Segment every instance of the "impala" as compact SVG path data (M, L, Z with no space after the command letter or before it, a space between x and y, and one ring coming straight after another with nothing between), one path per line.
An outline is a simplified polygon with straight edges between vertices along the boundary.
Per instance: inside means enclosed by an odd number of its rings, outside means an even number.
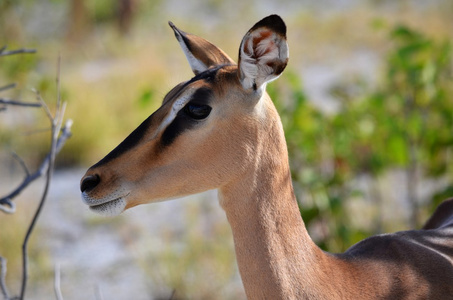
M300 214L292 185L286 144L280 118L266 90L266 84L279 76L287 65L289 52L286 40L286 27L280 16L272 15L258 22L245 35L240 45L237 64L223 51L204 39L182 31L169 23L195 75L192 79L179 84L166 95L161 106L108 155L89 169L81 181L82 198L92 211L106 215L116 215L136 205L166 200L217 188L220 202L232 229L237 261L247 297L255 299L453 299L453 200L444 202L433 215L423 230L414 230L374 236L360 242L341 254L326 253L316 246L308 234Z

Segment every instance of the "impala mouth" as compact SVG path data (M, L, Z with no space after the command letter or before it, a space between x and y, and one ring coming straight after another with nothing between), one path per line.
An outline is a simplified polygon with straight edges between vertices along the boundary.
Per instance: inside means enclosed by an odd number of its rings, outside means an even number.
M118 215L124 211L127 203L125 198L130 194L125 194L127 195L123 196L110 200L103 201L102 203L89 203L92 202L85 198L86 196L87 195L83 195L84 200L87 205L88 205L90 210L101 215L108 216L114 216Z

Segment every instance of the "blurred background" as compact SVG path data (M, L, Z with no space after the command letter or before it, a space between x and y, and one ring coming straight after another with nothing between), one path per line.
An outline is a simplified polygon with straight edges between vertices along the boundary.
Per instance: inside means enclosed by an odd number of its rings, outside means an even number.
M15 82L17 87L0 93L2 97L31 102L36 100L32 89L37 89L52 108L56 101L57 58L61 55L61 79L62 99L67 102L66 118L74 120L73 135L59 155L48 201L30 243L30 277L26 299L53 299L54 265L60 264L62 293L66 299L169 299L174 292L173 299L245 299L235 260L231 231L213 191L179 200L137 207L115 218L103 218L90 213L80 199L78 185L84 171L110 151L159 106L165 94L176 84L194 76L167 23L170 19L180 28L208 39L236 59L240 41L249 28L266 15L278 13L287 23L290 63L281 77L267 88L281 115L287 138L295 188L305 222L315 242L327 251L339 252L371 234L421 227L436 205L453 194L453 2L449 0L414 1L392 0L262 0L258 1L108 0L56 0L26 1L0 0L0 47L37 49L37 53L0 57L0 86ZM49 150L48 122L42 110L11 106L0 112L0 192L2 196L18 185L24 175L21 166L10 154L14 150L33 171ZM17 212L11 216L0 212L0 255L8 259L7 283L12 294L18 294L21 272L21 243L42 191L42 180L34 184L15 200Z

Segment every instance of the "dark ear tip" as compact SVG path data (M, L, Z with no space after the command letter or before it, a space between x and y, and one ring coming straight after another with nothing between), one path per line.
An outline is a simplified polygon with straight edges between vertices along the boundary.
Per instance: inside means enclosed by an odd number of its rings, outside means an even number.
M177 31L177 27L175 26L173 22L169 21L168 22L169 26L175 31Z
M175 26L173 22L169 21L168 23L169 25L173 30L176 38L179 40L180 38L184 33Z
M251 30L253 30L257 29L261 27L266 27L282 35L282 36L286 36L286 26L284 22L280 16L275 14L266 17L261 20L253 26Z

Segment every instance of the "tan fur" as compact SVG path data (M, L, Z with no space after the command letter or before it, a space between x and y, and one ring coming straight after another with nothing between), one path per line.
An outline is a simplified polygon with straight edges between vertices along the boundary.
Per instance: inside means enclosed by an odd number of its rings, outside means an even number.
M442 215L440 222L431 222L430 230L410 231L372 237L355 245L343 254L331 254L323 252L312 242L301 218L291 182L286 143L279 116L271 100L264 90L266 82L251 90L249 82L258 82L249 77L245 85L240 64L224 66L218 70L212 82L202 80L175 87L164 100L161 108L153 114L152 121L138 144L107 163L90 168L82 181L99 176L100 180L95 187L82 188L85 201L89 204L105 201L106 206L119 195L126 201L126 209L141 204L155 202L215 188L219 189L220 204L224 210L232 229L239 269L248 299L453 299L453 226L443 221L453 214ZM159 125L167 118L174 102L190 90L209 87L213 92L212 113L194 129L185 131L168 147L161 147L159 143L163 130ZM260 72L275 72L260 74L257 78L273 79L279 75L287 61L286 56L284 60L274 60L275 68L262 68ZM202 42L197 49L197 57L202 60L202 46ZM191 39L191 43L200 43L199 37ZM220 51L208 51L223 56ZM225 61L225 57L219 57L218 61Z

